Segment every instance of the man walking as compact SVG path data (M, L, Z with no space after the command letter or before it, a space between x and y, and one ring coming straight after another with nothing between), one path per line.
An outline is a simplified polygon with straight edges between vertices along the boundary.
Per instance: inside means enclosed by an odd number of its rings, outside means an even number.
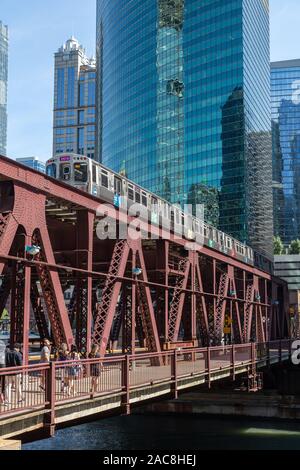
M11 375L7 375L6 387L5 391L6 399L6 404L11 404L12 398L12 386L15 382L16 392L16 399L18 403L23 402L21 385L22 375L21 373ZM20 351L21 351L21 345L18 343L16 343L12 350L7 350L6 355L6 368L17 368L22 367L23 361L22 355Z

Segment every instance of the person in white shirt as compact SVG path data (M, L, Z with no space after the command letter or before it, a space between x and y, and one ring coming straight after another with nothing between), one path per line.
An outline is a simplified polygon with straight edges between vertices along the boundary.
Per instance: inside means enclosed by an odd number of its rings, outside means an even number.
M51 344L49 340L48 339L44 339L43 343L43 347L41 351L41 358L40 363L43 364L48 364L50 363L51 355ZM40 388L43 390L45 390L45 371L42 371L41 379L41 383Z

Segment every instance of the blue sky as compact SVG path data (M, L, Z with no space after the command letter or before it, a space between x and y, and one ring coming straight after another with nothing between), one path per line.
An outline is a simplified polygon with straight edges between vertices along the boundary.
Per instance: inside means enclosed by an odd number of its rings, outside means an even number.
M35 155L45 160L51 156L52 146L53 69L53 54L73 33L86 48L88 55L94 55L95 46L96 0L0 0L0 20L9 25L10 35L9 76L8 133L8 155L14 158ZM271 12L271 60L279 60L300 57L300 30L299 26L300 8L300 0L270 0Z

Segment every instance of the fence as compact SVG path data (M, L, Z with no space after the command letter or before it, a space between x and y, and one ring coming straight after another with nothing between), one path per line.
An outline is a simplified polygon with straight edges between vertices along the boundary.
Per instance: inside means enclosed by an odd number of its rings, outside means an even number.
M172 385L173 396L177 396L180 380L189 379L200 376L209 386L213 379L218 379L218 372L229 371L234 379L238 369L243 366L248 367L262 361L266 363L280 362L289 358L292 351L292 339L260 344L255 343L217 347L199 348L169 351L160 353L147 353L134 356L114 356L105 358L31 365L10 369L0 369L0 386L5 396L5 402L0 403L0 418L12 414L38 409L49 409L54 413L56 407L61 404L115 394L121 394L124 405L129 406L131 391L159 384L167 383Z

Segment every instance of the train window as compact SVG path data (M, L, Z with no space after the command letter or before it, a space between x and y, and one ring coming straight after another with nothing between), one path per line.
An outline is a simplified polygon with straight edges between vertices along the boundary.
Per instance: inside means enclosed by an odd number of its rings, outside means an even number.
M57 176L56 165L57 164L53 163L49 165L48 164L46 171L47 176L49 176L53 178L56 178Z
M141 201L141 194L139 189L137 188L136 187L136 192L135 197L136 203L140 203Z
M156 214L158 213L158 202L156 198L152 197L151 205L152 204L151 210Z
M87 182L88 178L88 165L85 163L75 163L74 166L74 178L75 182L80 182L84 183Z
M163 217L168 219L169 217L169 208L168 204L164 203L162 203L162 209Z
M142 206L143 204L146 208L148 206L147 201L147 194L143 192L142 193Z
M128 198L133 201L134 201L134 189L133 185L129 184L128 185Z
M101 186L105 188L108 188L108 173L106 171L102 170L101 173Z
M204 226L204 237L207 238L208 238L208 228L205 224Z
M60 179L64 181L70 181L71 177L71 169L70 164L61 164L60 167Z
M93 183L96 183L97 181L97 169L96 165L92 165L92 177Z
M116 194L122 195L122 180L119 178L115 176L114 179L114 190Z
M233 248L232 247L232 242L231 238L227 237L226 238L226 247L229 249Z
M173 228L174 224L174 212L171 208L171 213L170 211L171 217L171 225Z

